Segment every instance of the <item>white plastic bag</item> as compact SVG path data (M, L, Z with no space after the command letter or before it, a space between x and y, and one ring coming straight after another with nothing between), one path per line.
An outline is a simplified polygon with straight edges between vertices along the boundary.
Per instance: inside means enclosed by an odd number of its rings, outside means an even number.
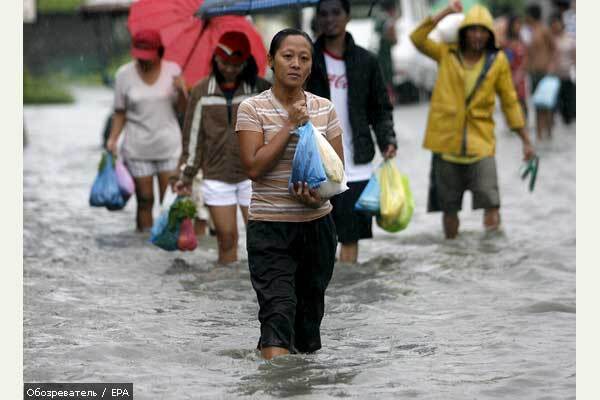
M448 44L453 43L458 43L458 34L459 28L465 16L461 13L455 13L447 16L441 20L431 34L432 39L443 42Z
M164 195L163 200L161 206L161 213L166 211L167 213L174 202L177 197L177 194L172 190L171 185L168 185Z
M337 183L332 181L328 179L327 181L321 183L317 190L322 199L328 199L349 189L347 185L346 177L344 175L341 183Z
M339 184L343 182L344 176L344 167L343 163L327 139L315 129L313 129L320 155L327 178L327 182L337 183Z

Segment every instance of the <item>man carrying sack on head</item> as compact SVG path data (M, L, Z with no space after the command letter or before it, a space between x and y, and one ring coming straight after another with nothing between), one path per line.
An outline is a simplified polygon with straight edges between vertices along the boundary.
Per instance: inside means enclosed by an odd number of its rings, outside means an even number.
M496 47L493 26L493 19L488 9L480 5L473 6L459 27L458 44L438 43L428 38L429 34L445 16L463 11L460 0L451 0L449 5L433 17L426 18L410 36L417 49L438 62L438 74L431 101L423 147L433 152L428 205L428 212L442 211L445 236L450 240L458 235L459 222L458 213L461 209L463 193L469 189L473 194L473 209L484 208L483 222L486 230L497 230L500 225L500 204L495 157L495 123L493 117L496 93L500 98L503 112L509 125L522 139L524 160L534 158L534 150L530 143L522 111L512 82L510 66L506 55Z

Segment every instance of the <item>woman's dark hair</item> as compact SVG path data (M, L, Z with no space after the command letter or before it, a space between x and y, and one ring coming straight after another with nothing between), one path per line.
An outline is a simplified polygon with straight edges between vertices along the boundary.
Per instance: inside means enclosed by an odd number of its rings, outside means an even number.
M258 74L258 67L254 58L251 54L245 62L246 63L242 71L238 76L237 80L240 82L244 82L248 83L251 87L255 86ZM211 62L212 64L212 70L218 83L220 84L224 82L224 76L220 73L214 55Z
M340 2L342 7L346 13L346 14L350 15L350 1L348 0L336 0ZM316 12L318 13L322 2L327 1L334 1L332 0L319 0L316 6Z
M517 15L509 15L508 19L507 28L507 32L506 34L508 39L512 40L516 40L520 38L520 34L521 33L513 31L515 30L515 26L521 19L521 17Z
M302 36L306 39L309 44L311 50L311 54L314 55L314 50L312 40L308 34L304 31L292 28L287 28L278 32L273 38L270 45L269 54L273 59L276 53L281 46L281 44L286 37L291 36L297 35Z
M161 58L162 59L164 55L165 50L164 46L160 46L158 50L158 54L159 58Z

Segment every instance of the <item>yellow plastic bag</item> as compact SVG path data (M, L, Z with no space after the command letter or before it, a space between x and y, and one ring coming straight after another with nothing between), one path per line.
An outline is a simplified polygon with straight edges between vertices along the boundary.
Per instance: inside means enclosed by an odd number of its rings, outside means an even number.
M341 184L344 178L344 166L340 158L326 138L315 129L314 133L316 137L317 145L323 166L328 180L332 182Z
M386 160L381 168L380 183L381 192L380 199L380 216L386 219L395 219L400 215L405 199L404 187L402 183L402 178L400 172L392 160Z
M408 225L412 217L415 205L413 196L409 184L409 180L407 176L400 173L401 177L404 195L404 201L399 215L394 218L383 217L381 215L376 218L377 223L380 227L388 232L397 232L405 229Z

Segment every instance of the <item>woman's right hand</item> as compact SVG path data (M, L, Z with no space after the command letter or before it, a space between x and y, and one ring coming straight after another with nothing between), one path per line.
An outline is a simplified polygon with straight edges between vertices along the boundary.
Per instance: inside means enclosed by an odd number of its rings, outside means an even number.
M182 180L178 180L174 185L173 189L176 194L183 196L190 196L191 194L191 189L190 185L186 185Z
M107 150L113 155L116 156L117 154L117 139L111 138L109 138L106 145Z
M462 0L449 0L448 9L453 13L459 13L463 11L463 7L461 1Z
M291 109L288 112L288 118L291 123L295 126L300 126L305 124L309 120L309 116L307 108L306 101L304 100L300 100L292 105Z

